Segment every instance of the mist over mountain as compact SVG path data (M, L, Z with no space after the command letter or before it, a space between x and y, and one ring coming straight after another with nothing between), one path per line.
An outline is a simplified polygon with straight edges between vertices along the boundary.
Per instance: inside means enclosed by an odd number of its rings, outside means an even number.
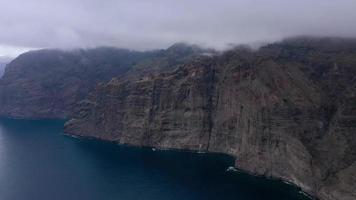
M208 47L223 49L232 44L246 44L277 41L287 37L298 35L327 36L352 37L356 35L356 28L354 24L356 3L352 0L327 1L323 0L304 0L294 1L274 0L270 1L258 0L224 0L220 1L208 0L199 0L191 1L187 0L175 1L158 0L154 3L150 2L133 0L108 0L104 3L96 0L67 0L55 1L33 0L14 0L10 1L1 1L0 26L1 30L0 37L0 55L12 55L30 48L92 48L102 46L112 46L137 50L157 49L168 48L171 44L182 41Z
M45 49L32 51L22 54L9 63L6 71L3 77L0 81L0 114L17 118L64 118L68 117L70 112L77 101L86 97L90 91L94 89L98 83L108 81L114 77L135 77L141 74L174 69L177 65L182 64L191 60L198 56L204 56L205 52L211 52L211 50L207 50L194 46L181 43L172 46L165 50L146 51L142 52L110 47L103 47L91 49L62 50L54 49Z
M2 77L5 71L5 68L8 63L11 63L9 62L13 59L9 57L0 56L0 78Z
M195 200L195 190L216 192L219 200L227 187L238 193L232 179L218 189L210 181L230 178L223 173L240 169L250 174L281 180L295 186L295 193L323 200L356 200L356 0L300 0L296 1L276 0L157 0L153 1L133 0L0 0L0 176L11 171L0 183L0 199L22 199L2 196L2 188L11 195L29 196L29 200L43 200L35 197L44 191L55 198L62 188L75 198L78 192L87 196L88 188L69 187L77 181L86 181L90 190L109 196L114 189L117 195L128 187L127 194L139 193L141 199L165 199L160 193L162 183L169 188L168 196L183 190L187 197ZM153 151L167 149L224 154L236 159L229 168L210 174L215 178L206 182L209 187L199 185L201 180L193 180L178 163L176 170L162 173L181 177L183 181L168 181L154 172L160 164L136 160L131 164L140 165L134 176L156 177L160 181L145 182L143 189L136 184L128 185L118 176L127 173L119 168L127 162L116 163L116 151L92 149L92 145L77 145L78 140L58 140L58 146L40 135L49 131L47 121L62 121L54 130L74 137L93 138L124 145L152 148ZM69 158L54 168L31 159L34 152L21 149L34 134L44 140L33 146L42 162L63 157ZM106 168L110 168L108 188L96 191ZM73 168L86 168L87 174L66 173ZM63 182L47 181L56 172L60 179L64 173ZM37 185L43 179L29 180L26 173L44 178L38 191ZM73 154L66 148L68 144L76 146L81 153ZM34 131L24 130L34 122ZM32 167L24 167L15 160L22 161ZM73 160L86 161L77 166ZM57 156L55 149L66 152ZM243 192L235 198L245 198ZM277 193L275 199L285 198ZM105 164L113 160L115 165ZM268 188L259 195L264 195Z

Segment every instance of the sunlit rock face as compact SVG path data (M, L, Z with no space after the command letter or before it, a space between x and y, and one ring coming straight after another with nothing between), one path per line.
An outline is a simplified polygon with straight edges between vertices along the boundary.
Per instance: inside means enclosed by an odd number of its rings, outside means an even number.
M236 157L236 166L252 173L279 178L293 182L311 194L325 200L350 200L356 198L356 109L356 41L351 39L321 38L295 38L266 46L257 51L240 48L235 49L218 56L196 59L170 72L150 74L145 74L135 79L127 77L116 78L106 83L99 84L87 99L78 103L73 116L65 125L65 133L103 139L125 144L163 148L170 148L227 153Z

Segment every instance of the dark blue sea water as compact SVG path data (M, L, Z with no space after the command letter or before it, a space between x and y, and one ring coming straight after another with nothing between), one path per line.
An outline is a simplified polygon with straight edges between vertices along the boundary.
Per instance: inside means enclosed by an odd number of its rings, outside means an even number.
M186 152L168 151L154 151L147 149L120 146L116 144L101 141L71 138L62 134L63 121L43 120L39 121L0 119L0 200L211 200L303 200L307 199L296 188L278 181L274 181L241 173L226 172L227 168L233 164L233 159L226 156L214 154L199 154Z

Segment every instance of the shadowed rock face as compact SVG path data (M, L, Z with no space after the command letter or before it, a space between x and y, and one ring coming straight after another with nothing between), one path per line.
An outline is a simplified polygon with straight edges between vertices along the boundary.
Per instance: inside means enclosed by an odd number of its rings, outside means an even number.
M85 50L62 51L58 50L42 50L29 52L21 55L9 64L7 68L4 76L0 81L0 115L18 118L64 118L68 117L76 102L83 99L100 82L107 82L113 77L125 76L128 74L135 74L135 76L144 73L153 72L159 70L168 70L201 54L205 51L196 47L182 44L177 44L166 50L161 50L145 52L139 52L122 49L110 48L100 48Z
M236 49L214 57L196 60L180 67L174 71L149 75L144 75L137 79L126 78L114 79L105 84L99 84L87 99L78 103L73 118L66 123L65 128L66 133L89 137L93 137L125 144L163 148L172 148L225 153L236 156L236 166L252 173L279 178L293 182L309 193L325 200L349 200L356 199L356 47L356 41L351 39L309 38L297 38L266 46L255 52L244 49Z

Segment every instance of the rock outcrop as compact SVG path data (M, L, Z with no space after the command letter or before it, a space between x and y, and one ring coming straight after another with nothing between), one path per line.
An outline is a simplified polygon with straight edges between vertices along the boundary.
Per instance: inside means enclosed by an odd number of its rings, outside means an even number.
M125 77L115 78L107 83L99 84L87 99L77 104L75 115L65 124L65 133L103 139L131 145L227 153L236 157L236 167L256 174L283 179L294 183L310 194L325 200L356 200L356 44L356 40L331 38L296 38L263 47L257 51L239 48L214 57L197 59L170 72L146 75L133 79Z

